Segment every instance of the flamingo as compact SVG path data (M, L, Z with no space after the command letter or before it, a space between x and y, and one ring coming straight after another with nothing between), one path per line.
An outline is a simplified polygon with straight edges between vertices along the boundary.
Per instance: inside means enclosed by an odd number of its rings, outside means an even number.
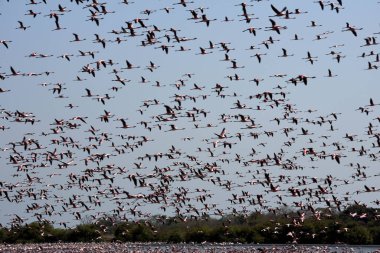
M171 13L169 12L175 9L171 7L165 7L159 10L164 10L167 14Z
M104 5L99 6L101 7L101 9L100 14L101 12L104 16L105 15L109 13L115 13L115 11L110 11L106 10L106 6Z
M226 128L223 128L220 134L216 134L215 132L215 134L219 139L223 139L227 138L227 133Z
M303 38L298 38L300 37L296 34L295 34L292 40L298 40L296 41L301 40L303 40Z
M9 48L8 43L11 43L13 41L5 40L0 40L0 43L4 45L7 49Z
M86 95L82 96L83 97L90 97L99 96L97 95L92 94L91 90L87 88L85 89L86 91Z
M62 5L60 3L58 6L58 10L55 10L62 13L67 12L71 12L71 10L68 10L67 7L60 6Z
M371 98L370 97L369 104L368 106L371 107L378 105L380 105L380 104L375 104L373 99Z
M15 76L24 75L22 73L17 71L11 66L10 65L11 74L7 76Z
M40 12L34 12L34 11L30 9L31 10L27 10L29 11L24 15L28 15L33 17L34 18L38 15L42 13Z
M247 31L255 36L256 36L256 32L257 30L261 30L261 28L251 27L248 28L242 31L245 32Z
M284 48L282 48L282 50L283 54L277 57L285 57L294 56L294 54L289 54L291 55L288 54L286 49Z
M177 125L172 124L168 125L170 126L170 129L166 131L172 131L185 130L185 128L179 128L175 126Z
M248 81L252 81L255 82L257 86L258 86L261 81L264 81L264 79L255 78L253 79Z
M367 70L377 70L379 67L376 65L374 65L370 62L368 62L368 66Z
M70 57L75 56L72 54L64 54L57 57L58 58L62 58L68 60L66 61L71 61Z
M43 2L37 2L34 0L29 0L29 3L25 4L28 5L37 5ZM46 5L46 0L44 0L43 1Z
M78 42L86 40L84 37L84 39L80 39L78 34L77 33L73 33L74 39L69 42Z
M199 47L199 48L201 52L196 55L204 55L212 53L211 51L209 52L207 52L205 48L201 47Z
M325 4L324 4L323 0L320 0L313 3L318 3L322 11L324 10L324 8Z
M275 12L275 16L269 16L272 17L281 17L285 15L286 15L287 7L283 7L283 9L281 11L276 8L276 7L271 4L271 7L274 12Z
M0 93L3 93L11 91L11 90L4 89L0 87Z
M126 119L121 118L119 119L118 119L122 124L122 126L118 128L128 129L129 128L134 128L137 126L128 125L125 120Z
M350 31L356 38L357 36L357 32L358 30L362 30L364 28L355 28L357 27L350 25L347 21L346 23L346 27L344 27L342 31Z
M22 21L18 21L19 25L20 26L15 29L20 29L25 31L27 29L31 27L32 26L25 26Z
M259 63L261 63L262 59L261 56L266 55L268 54L266 53L257 53L253 56L250 57L256 57Z
M206 15L207 14L202 14L201 19L201 20L196 23L202 23L200 22L206 23L207 27L209 27L211 21L215 21L218 19L208 19Z
M336 75L332 74L332 73L331 69L328 69L328 73L327 77L335 77L338 75L334 74Z
M125 69L129 69L140 68L140 66L135 66L127 60L126 59L127 68L123 68Z
M306 61L310 62L312 65L316 60L317 62L317 58L319 57L313 57L309 51L307 53L307 57L306 58L302 58L302 59L306 59Z
M316 21L313 20L309 23L312 23L308 26L306 27L318 27L323 26L318 24L317 25Z
M175 5L182 5L183 7L187 7L187 4L191 3L195 3L193 1L179 0L179 2L177 3L172 4Z
M237 62L235 60L231 60L232 65L233 66L229 68L235 69L239 68L243 68L246 66L237 66Z
M269 19L271 23L271 26L270 27L266 27L267 29L267 31L274 31L278 34L280 34L280 30L287 29L287 26L283 26L277 25L277 24L273 19Z

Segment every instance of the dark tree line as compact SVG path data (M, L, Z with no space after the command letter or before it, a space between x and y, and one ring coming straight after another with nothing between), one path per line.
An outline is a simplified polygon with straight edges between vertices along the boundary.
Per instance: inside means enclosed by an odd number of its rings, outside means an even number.
M191 242L223 242L246 243L267 243L332 244L338 243L355 244L380 244L380 214L378 209L356 205L348 207L345 211L339 212L323 209L320 216L300 213L301 212L284 211L280 214L266 213L254 213L247 215L242 214L228 215L218 219L211 217L194 218L155 216L147 220L114 222L114 218L105 218L98 220L94 223L85 223L78 225L74 228L55 228L51 223L36 222L0 229L0 243L22 243L31 242L35 243L50 242L102 242L106 241L121 242L166 242L170 243Z

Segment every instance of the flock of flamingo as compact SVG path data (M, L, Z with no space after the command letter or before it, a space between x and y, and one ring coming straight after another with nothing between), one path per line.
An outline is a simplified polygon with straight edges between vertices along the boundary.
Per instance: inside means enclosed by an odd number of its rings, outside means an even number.
M0 35L0 63L0 160L2 175L0 183L1 226L17 226L34 221L48 221L61 226L72 226L84 219L96 220L104 216L115 221L145 219L154 216L159 220L171 215L181 222L210 216L221 217L228 214L248 214L252 212L277 212L284 208L298 210L298 216L293 218L293 223L301 223L306 214L320 219L329 210L342 210L349 205L358 204L378 207L380 140L380 98L377 80L379 75L378 31L354 24L344 16L360 3L340 1L304 1L305 9L295 8L293 2L256 0L248 2L183 0L145 1L111 1L87 0L55 1L47 0L11 1L1 1L2 31ZM328 103L332 96L345 98L329 107ZM379 9L378 2L366 1L369 9ZM351 89L358 91L350 100L343 95ZM362 84L349 83L357 76L364 76ZM361 96L359 86L374 87ZM320 99L314 110L309 107L317 95ZM346 87L339 91L333 86ZM335 95L325 92L331 89ZM335 107L345 109L336 112Z

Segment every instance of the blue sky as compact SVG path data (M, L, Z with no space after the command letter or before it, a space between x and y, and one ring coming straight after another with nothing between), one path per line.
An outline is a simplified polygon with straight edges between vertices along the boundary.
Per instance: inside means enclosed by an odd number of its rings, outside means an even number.
M377 37L380 31L380 23L375 19L380 7L377 1L343 1L343 6L332 2L339 12L331 11L328 2L323 11L315 1L247 1L247 12L252 20L248 23L242 20L243 9L240 1L193 1L185 6L166 1L136 1L127 5L117 1L108 1L104 5L109 13L98 13L99 26L89 20L90 11L97 12L95 8L66 1L59 3L69 11L59 13L57 1L31 5L26 1L0 1L1 38L9 46L0 45L0 72L6 78L0 81L0 88L10 91L0 93L1 120L0 163L3 168L2 190L9 192L11 203L3 195L0 199L2 214L1 223L9 225L14 213L32 222L39 215L57 223L65 221L76 225L75 212L81 212L85 215L113 214L117 207L116 199L123 199L122 216L132 217L131 209L140 210L142 215L159 214L175 215L175 210L181 210L182 216L194 213L174 198L181 186L189 190L189 204L212 215L218 208L230 213L232 206L238 210L260 210L258 206L248 205L248 199L262 193L269 208L292 206L295 200L308 203L307 196L289 197L289 188L297 187L315 192L326 186L325 179L331 175L335 183L322 198L329 200L336 196L346 205L359 200L374 206L375 192L362 193L365 185L378 188L376 167L379 147L371 147L376 140L379 110L377 105L369 106L370 99L379 104L379 69L368 69L368 61L375 67L378 52ZM125 194L113 195L110 189L148 196L160 190L163 174L172 177L159 204L146 199L125 199ZM86 168L94 171L85 184L99 188L86 191L70 176L85 177ZM196 198L202 194L195 189L204 189L213 196L205 201L212 207L208 210ZM245 204L230 205L234 194L241 195L243 191L249 191ZM43 212L43 208L26 211L33 203L46 207L52 205L56 207L51 216ZM31 143L25 150L20 145L24 137L38 142L43 148L35 150ZM280 10L286 6L291 18L275 17L271 5ZM191 10L210 19L210 25L191 19ZM39 166L54 151L63 156L44 167ZM261 127L247 130L248 122L238 122L241 113ZM132 22L137 36L128 33L111 33L127 27L127 22ZM271 192L264 172L271 174L273 186L280 185L281 192ZM16 110L32 114L36 121L33 125L17 114ZM142 47L149 30L154 32L156 43ZM278 33L268 30L271 25L270 19L287 28ZM97 154L109 154L110 158L85 164L85 160L92 159ZM287 82L300 75L308 76L308 84ZM96 68L96 60L111 60L115 65ZM149 184L135 188L130 174ZM58 13L61 30L56 30L54 19L48 16L53 12ZM146 158L157 153L172 154L156 161ZM113 115L108 123L100 121L105 109ZM63 133L52 134L59 120L63 120ZM47 194L33 199L27 192L41 193L41 189L47 189ZM217 83L227 88L219 96L213 89ZM303 148L312 148L317 154L301 156ZM81 70L86 65L95 69L95 77ZM89 202L88 196L98 196L102 206ZM105 48L95 41L95 33L107 42ZM298 186L298 176L306 176L307 186ZM346 23L357 28L357 36L346 30ZM95 51L95 57L81 56L79 51ZM273 163L274 153L282 155L281 165ZM271 91L274 100L255 97ZM234 69L231 61L223 61L225 54L236 61L238 68ZM165 105L174 109L176 118L166 114ZM253 161L268 159L268 166L261 167ZM40 58L29 57L33 52L52 56ZM284 203L278 203L274 199L279 193L285 197ZM30 27L25 30L16 29L19 21ZM218 171L208 171L205 167L213 162ZM134 127L122 129L121 118ZM126 59L138 68L126 70ZM129 148L142 140L142 135L151 141ZM367 37L374 37L376 42L365 46ZM62 85L61 98L52 90ZM317 199L313 196L309 203L323 207L325 203L314 203ZM217 138L224 127L228 138ZM196 113L196 122L185 116L189 113ZM251 27L257 28L256 36L245 30ZM10 66L24 75L11 75ZM278 181L279 174L290 178L286 182ZM121 79L126 79L125 86L118 82L114 70ZM283 135L284 127L293 129L288 136ZM95 97L85 97L86 89L90 89ZM187 173L187 179L181 181L180 170ZM330 158L335 155L341 156L340 164ZM72 42L76 32L83 41ZM34 18L26 14L30 9L38 15ZM17 171L21 162L27 165L25 170ZM95 210L85 211L81 201ZM308 52L314 57L313 65L307 59ZM358 111L359 106L369 110L368 114ZM183 130L171 131L170 123ZM313 135L302 135L302 128L308 130ZM10 162L10 156L21 158L15 163ZM294 169L285 169L283 164L295 165ZM203 180L196 175L199 170L205 174ZM346 134L355 136L354 141L344 138ZM233 148L223 147L223 142L230 142ZM281 57L284 47L290 57ZM245 109L236 109L238 99ZM88 131L92 127L99 130L93 135ZM182 41L176 43L173 30ZM201 55L200 47L205 48L208 54ZM236 74L243 80L229 80ZM168 46L168 55L162 50L161 46ZM208 112L206 118L195 110ZM150 61L159 67L150 70ZM142 27L135 19L141 19L146 27ZM367 151L361 157L357 152L361 149ZM373 126L371 134L367 133L370 122ZM292 123L291 118L298 118L299 124ZM68 150L73 154L71 158L64 155ZM311 177L316 177L319 183L312 183ZM251 80L264 79L257 85ZM81 124L70 130L70 124ZM135 163L141 163L143 168L136 168ZM221 43L227 45L228 50L223 50ZM54 73L33 76L47 71ZM196 91L194 84L204 88ZM257 59L256 54L261 55L261 64ZM74 142L66 145L70 136ZM233 188L225 189L229 181ZM72 118L80 116L85 122ZM35 152L38 160L31 160ZM302 14L293 14L297 8ZM333 77L327 77L330 68ZM226 114L227 122L220 120ZM190 50L179 51L181 46ZM76 82L77 76L85 80ZM336 54L342 57L337 63ZM336 113L338 121L330 114ZM140 83L143 76L147 83ZM140 122L147 122L146 129ZM251 136L258 133L258 140ZM64 163L74 164L65 168ZM231 22L223 22L226 16ZM119 36L121 43L114 42ZM294 41L295 33L300 39ZM97 185L100 178L104 184ZM177 88L181 82L186 85ZM251 156L253 148L257 153ZM115 177L112 182L107 177Z

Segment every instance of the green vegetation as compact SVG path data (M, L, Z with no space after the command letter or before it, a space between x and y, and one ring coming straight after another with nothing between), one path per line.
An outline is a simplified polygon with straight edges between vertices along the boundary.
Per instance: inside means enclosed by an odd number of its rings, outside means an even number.
M98 220L94 223L81 224L73 228L63 229L54 227L48 223L35 222L25 225L0 229L0 243L22 243L31 242L35 243L48 242L97 242L106 241L129 242L147 242L158 241L171 243L188 242L206 242L266 243L332 244L336 243L357 244L380 244L380 230L379 209L371 208L356 205L349 207L342 212L338 212L324 209L316 211L294 212L288 211L281 214L265 213L253 213L249 215L228 215L219 219L209 217L195 218L187 217L186 222L183 217L176 217L154 216L147 220L111 222L111 218Z

